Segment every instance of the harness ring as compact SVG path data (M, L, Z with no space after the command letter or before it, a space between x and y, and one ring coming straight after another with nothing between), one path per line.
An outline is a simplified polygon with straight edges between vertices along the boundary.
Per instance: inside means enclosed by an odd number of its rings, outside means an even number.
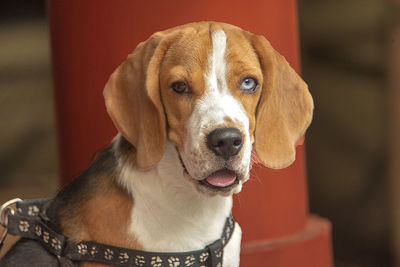
M6 228L7 228L8 222L8 216L9 214L13 215L15 211L14 211L10 206L18 202L19 202L23 201L19 198L14 198L4 203L0 208L0 225Z

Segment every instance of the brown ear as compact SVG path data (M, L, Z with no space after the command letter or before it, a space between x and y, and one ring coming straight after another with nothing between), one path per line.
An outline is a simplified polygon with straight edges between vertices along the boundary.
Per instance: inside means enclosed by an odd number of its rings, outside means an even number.
M308 89L307 85L300 77L290 66L283 56L274 50L268 41L262 36L251 35L251 40L254 48L259 58L264 78L264 82L256 114L255 143L255 148L258 158L265 166L276 169L287 167L295 160L295 144L304 134L310 123L312 118L313 108L313 101Z
M105 87L103 93L105 98L106 108L116 127L119 131L136 149L136 167L142 170L148 169L154 166L161 158L165 150L166 138L166 122L163 107L160 99L159 84L159 68L163 57L168 45L166 36L162 33L156 33L146 41L140 44L114 72Z

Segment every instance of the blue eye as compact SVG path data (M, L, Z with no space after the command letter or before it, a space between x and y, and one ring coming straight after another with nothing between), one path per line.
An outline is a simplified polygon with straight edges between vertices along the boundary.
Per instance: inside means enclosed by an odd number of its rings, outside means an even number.
M258 89L258 84L256 80L252 78L244 78L241 83L240 88L241 90L246 92L253 93Z

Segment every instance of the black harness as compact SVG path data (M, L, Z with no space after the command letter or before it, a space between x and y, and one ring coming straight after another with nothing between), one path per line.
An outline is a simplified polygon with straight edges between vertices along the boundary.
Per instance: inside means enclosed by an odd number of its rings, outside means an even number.
M169 267L222 267L223 257L223 249L230 239L234 230L235 221L231 215L227 219L220 239L200 250L185 252L168 253L160 252L151 252L128 249L99 243L94 241L71 242L63 235L54 230L55 228L45 213L51 202L51 199L38 199L21 201L20 199L12 201L17 203L17 210L15 211L9 207L10 202L5 203L0 210L0 222L6 229L0 238L0 248L5 235L8 233L38 242L51 254L57 258L60 266L75 266L82 261L94 262L114 266Z

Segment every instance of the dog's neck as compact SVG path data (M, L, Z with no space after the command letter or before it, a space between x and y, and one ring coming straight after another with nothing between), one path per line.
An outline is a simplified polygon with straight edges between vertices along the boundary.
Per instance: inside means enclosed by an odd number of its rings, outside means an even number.
M169 252L176 251L176 252L200 249L220 238L226 217L230 214L232 206L232 197L210 196L199 192L191 181L184 175L184 171L179 159L178 153L172 144L167 143L166 151L162 159L155 167L148 171L135 170L130 164L120 164L121 170L118 181L132 197L134 203L131 214L131 220L128 233L146 250Z

